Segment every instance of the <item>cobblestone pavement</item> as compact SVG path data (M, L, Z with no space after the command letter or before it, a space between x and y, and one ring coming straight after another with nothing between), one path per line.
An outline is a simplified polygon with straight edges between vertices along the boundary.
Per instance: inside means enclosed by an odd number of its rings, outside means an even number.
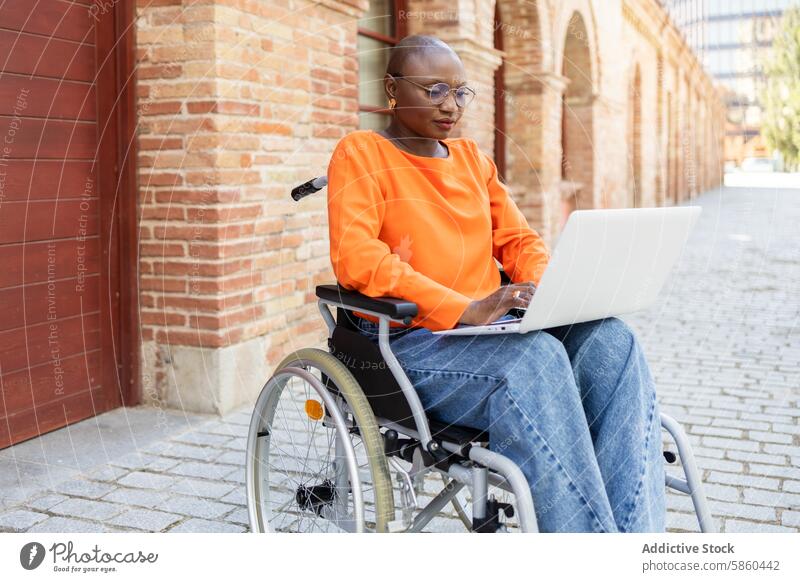
M657 382L662 411L675 417L689 434L706 487L714 517L723 532L800 532L800 308L800 190L728 189L705 194L691 203L703 206L703 214L677 269L657 305L645 313L623 318L637 331ZM61 532L142 531L193 532L241 532L247 529L243 467L249 408L220 418L140 407L118 410L0 452L0 531ZM668 524L670 531L698 531L689 496L670 492L668 496ZM438 531L464 531L452 514L441 514L428 529ZM668 466L670 473L682 475L678 466ZM675 449L665 435L665 447Z

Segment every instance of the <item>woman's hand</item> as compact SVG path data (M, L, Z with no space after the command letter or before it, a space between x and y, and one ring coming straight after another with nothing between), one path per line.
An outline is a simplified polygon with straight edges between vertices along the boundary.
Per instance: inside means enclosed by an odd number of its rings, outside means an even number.
M536 290L535 284L531 282L503 285L496 291L482 300L475 300L468 306L458 323L473 325L485 325L495 321L504 315L512 308L527 308Z

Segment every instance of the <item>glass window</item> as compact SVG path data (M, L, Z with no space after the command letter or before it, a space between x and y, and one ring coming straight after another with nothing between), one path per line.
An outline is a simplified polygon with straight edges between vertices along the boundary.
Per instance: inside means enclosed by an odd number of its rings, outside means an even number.
M391 46L387 43L359 34L357 44L359 59L359 101L361 105L367 105L377 107L383 107L387 104L383 85L383 79L388 61Z
M359 27L387 37L394 37L395 25L396 20L394 12L393 2L390 0L370 0L368 10L359 21Z
M359 65L359 128L364 129L383 129L389 121L388 109L383 82L391 48L404 36L403 23L399 16L399 11L403 9L404 0L370 0L368 10L359 21L357 48Z

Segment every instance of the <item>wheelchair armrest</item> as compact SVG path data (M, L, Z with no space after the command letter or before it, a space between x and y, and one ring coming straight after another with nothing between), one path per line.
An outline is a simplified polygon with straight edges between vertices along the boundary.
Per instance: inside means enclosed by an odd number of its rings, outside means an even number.
M407 300L389 297L370 297L354 291L348 290L339 285L317 285L316 290L317 297L340 304L349 309L370 311L386 315L393 319L402 320L413 318L418 314L417 305Z

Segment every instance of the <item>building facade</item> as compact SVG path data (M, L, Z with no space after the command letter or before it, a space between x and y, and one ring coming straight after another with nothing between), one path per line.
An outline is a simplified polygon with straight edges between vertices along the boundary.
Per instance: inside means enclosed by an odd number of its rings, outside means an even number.
M473 137L494 159L530 224L553 246L569 212L578 208L642 207L679 204L720 183L724 115L720 95L658 0L465 0L460 2L401 0L121 0L108 4L40 0L54 9L31 16L28 2L5 2L3 18L28 44L12 50L8 61L20 90L0 94L3 119L11 123L26 79L36 67L43 80L35 87L46 99L25 99L28 117L45 118L39 104L57 102L63 111L57 132L29 121L13 153L20 205L13 216L0 206L3 221L34 220L23 211L24 196L42 199L41 219L68 203L75 206L55 235L42 226L35 262L19 245L31 243L30 230L4 228L0 248L18 263L0 281L0 303L19 314L0 328L0 373L21 393L36 385L37 397L12 402L2 413L33 430L9 432L1 446L121 404L143 403L206 412L224 412L253 399L280 360L297 347L325 346L326 330L315 302L315 285L332 282L324 192L295 203L288 194L293 186L324 173L337 140L357 128L376 127L386 122L381 80L387 49L405 34L437 34L457 51L478 94L454 134ZM23 355L32 333L19 290L34 282L37 314L37 361ZM83 407L72 415L56 391L51 332L59 342L60 384L82 387L72 398ZM56 420L44 428L32 424L36 411L49 405ZM48 92L66 90L50 84L51 76L67 76L69 95L57 100ZM43 33L65 39L56 49L36 45ZM47 306L58 306L57 330L48 329ZM32 60L36 50L54 50L53 59ZM55 299L49 299L50 263L54 264ZM58 256L50 262L48 240L57 238ZM79 276L88 295L75 299ZM72 126L80 129L80 140L68 140ZM78 255L81 235L92 242ZM87 50L87 37L105 52ZM102 388L103 406L91 407ZM50 149L40 164L41 143ZM59 171L44 171L44 161Z
M760 131L762 112L760 95L765 83L763 63L768 54L775 36L780 28L781 16L786 9L799 4L798 0L664 0L665 6L689 45L696 53L707 71L724 89L723 99L727 108L727 125L725 137L725 160L739 165L745 157L769 157L770 153Z

